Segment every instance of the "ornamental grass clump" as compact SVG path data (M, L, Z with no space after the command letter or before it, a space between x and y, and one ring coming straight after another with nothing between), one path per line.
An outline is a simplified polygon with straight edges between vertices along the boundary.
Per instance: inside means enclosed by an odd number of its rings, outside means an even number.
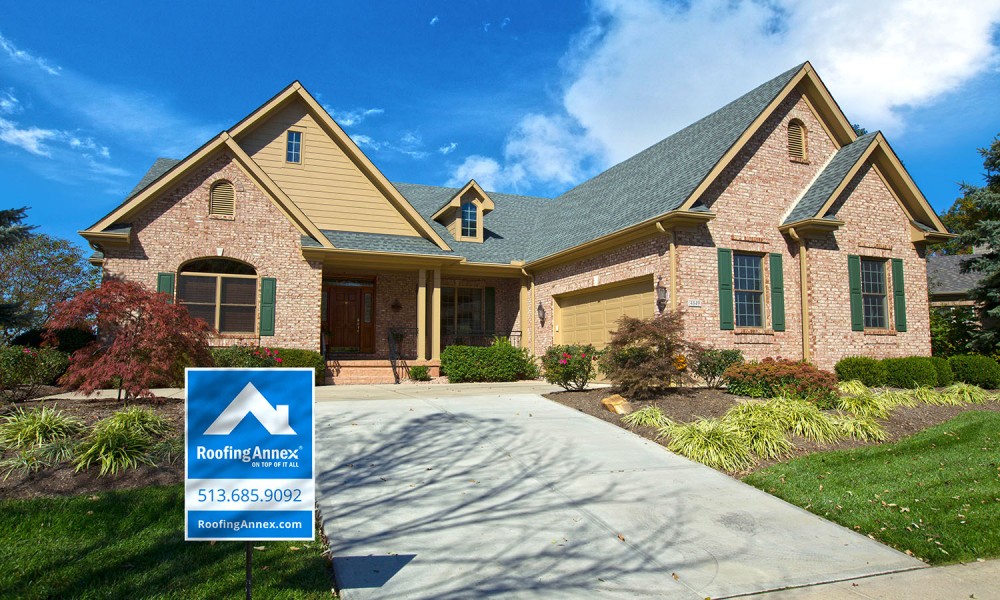
M150 409L139 407L130 407L119 411L98 423L97 427L125 429L142 433L154 437L163 436L172 429L167 420Z
M857 416L847 414L836 417L836 424L843 436L852 439L863 441L871 441L880 442L887 439L887 435L883 428L874 418Z
M673 425L673 422L665 415L661 409L655 406L646 406L622 417L622 421L627 427L632 428L639 426L657 428L657 429Z
M915 401L919 403L931 405L959 405L959 402L945 395L931 387L925 386L921 386L912 390L911 394Z
M871 390L865 384L858 380L851 380L847 381L841 381L838 385L838 391L844 395L861 396L870 394Z
M897 407L907 407L911 408L917 406L919 403L911 392L888 389L877 392L877 395L881 403L890 410Z
M121 471L137 467L143 464L153 464L148 454L152 443L150 436L143 431L113 426L103 426L99 423L85 441L76 462L76 472L88 469L95 463L100 464L100 475L115 474Z
M722 420L738 429L744 437L751 451L758 456L765 459L773 459L790 453L793 447L785 434L786 414L778 403L750 401L738 404L729 409Z
M11 448L27 448L36 447L59 439L73 437L83 430L83 425L82 421L66 414L56 408L42 405L28 411L18 407L13 414L6 416L0 424L0 446Z
M30 475L50 466L50 463L43 458L35 448L24 448L15 454L0 461L0 469L3 473L3 480L6 481L13 474Z
M943 395L956 401L962 404L982 404L990 401L990 395L984 390L977 386L960 382L952 385L948 387L944 390Z
M713 468L734 472L744 471L754 466L755 460L748 447L747 441L741 431L732 424L716 419L701 419L694 422L670 426L661 431L661 435L670 438L667 446L669 450Z
M811 440L823 443L837 441L843 437L843 433L838 429L836 420L826 413L819 409L816 405L806 401L790 399L775 399L768 402L781 402L786 428L789 433Z
M881 401L879 396L872 394L868 394L860 396L841 396L837 401L837 408L843 411L848 412L858 417L866 418L886 419L889 415L890 409Z

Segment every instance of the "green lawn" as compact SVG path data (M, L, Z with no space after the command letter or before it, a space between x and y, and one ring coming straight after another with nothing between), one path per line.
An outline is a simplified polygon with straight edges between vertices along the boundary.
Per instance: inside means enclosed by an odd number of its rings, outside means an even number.
M814 454L771 467L745 477L745 482L830 520L860 532L933 564L963 561L1000 556L1000 454L1000 413L976 411L965 413L949 421L893 444Z
M243 542L183 542L183 490L180 484L67 498L0 501L0 598L242 598L245 578ZM267 549L254 552L254 596L262 598L330 598L332 585L318 540L313 542L259 542Z

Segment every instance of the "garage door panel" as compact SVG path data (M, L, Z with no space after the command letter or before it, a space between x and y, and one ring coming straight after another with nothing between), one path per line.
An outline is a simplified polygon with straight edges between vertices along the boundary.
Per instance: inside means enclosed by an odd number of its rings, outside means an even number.
M593 344L599 349L606 346L611 337L610 330L615 329L618 319L624 315L636 318L648 318L654 316L655 312L652 278L641 282L610 287L564 298L556 298L560 308L560 342L564 344Z

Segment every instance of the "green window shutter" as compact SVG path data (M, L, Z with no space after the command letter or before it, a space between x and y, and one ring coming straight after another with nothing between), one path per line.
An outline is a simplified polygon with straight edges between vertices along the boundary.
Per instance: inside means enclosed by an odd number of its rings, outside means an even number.
M273 336L275 332L276 281L276 278L261 278L260 321L259 336Z
M167 293L170 297L170 302L173 302L174 291L175 273L162 272L157 274L157 293Z
M781 253L771 253L769 256L769 263L771 294L772 329L775 331L785 331L785 310L783 280L782 257Z
M494 334L496 330L495 321L495 287L486 287L484 290L484 329L487 334Z
M734 330L734 307L733 284L732 261L732 252L730 249L718 248L718 262L720 321L720 329L725 330Z
M904 282L903 260L899 259L892 259L892 278L894 307L895 327L898 332L907 332L906 308Z
M851 314L851 323L853 331L864 331L864 321L862 301L861 268L861 261L860 256L854 255L848 255L848 262L849 286Z

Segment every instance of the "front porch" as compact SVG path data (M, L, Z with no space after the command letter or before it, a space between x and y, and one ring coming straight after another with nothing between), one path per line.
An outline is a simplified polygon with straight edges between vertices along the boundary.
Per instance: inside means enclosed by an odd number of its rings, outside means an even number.
M398 383L407 379L410 366L427 366L432 377L440 375L441 350L450 345L488 346L497 337L508 338L514 345L521 346L520 316L526 312L528 304L528 280L522 277L519 269L495 268L484 274L460 268L427 268L362 270L353 268L342 262L335 264L324 262L321 310L321 352L327 359L327 384L346 384Z

